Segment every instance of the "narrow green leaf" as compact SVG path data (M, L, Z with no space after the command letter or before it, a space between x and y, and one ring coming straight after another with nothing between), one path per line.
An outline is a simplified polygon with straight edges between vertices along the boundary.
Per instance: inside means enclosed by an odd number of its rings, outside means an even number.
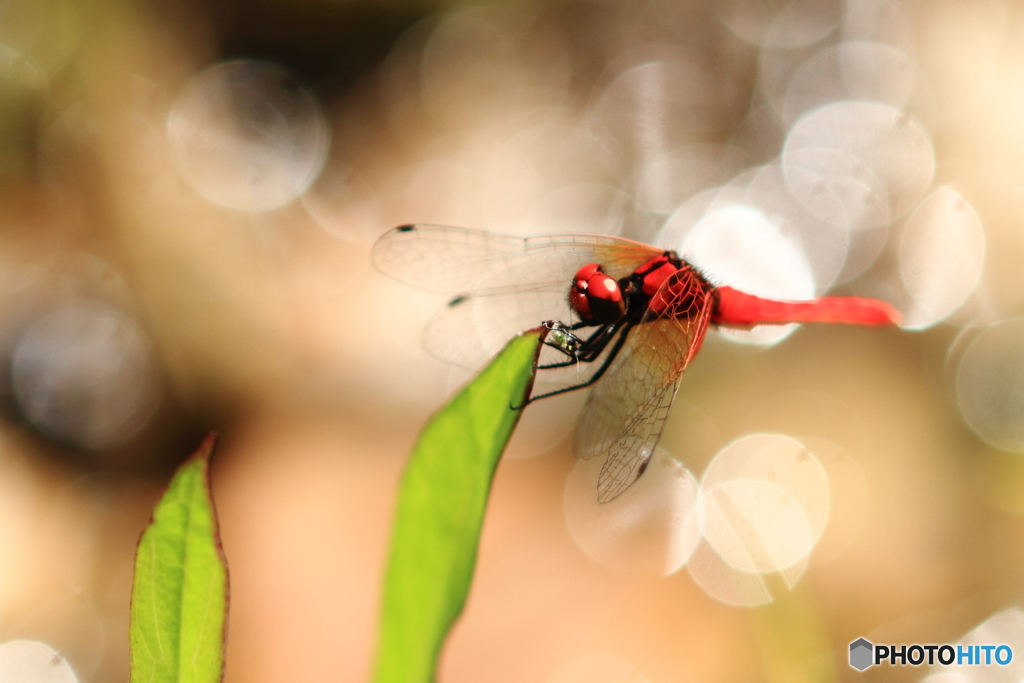
M536 355L539 348L539 332L529 332L511 341L490 365L427 423L409 459L399 491L389 564L386 572L375 683L427 683L433 680L440 649L447 634L464 607L474 569L482 523L493 475L521 411L510 407L523 405L532 384Z
M215 683L223 679L223 658L227 604L227 569L220 543L216 517L209 486L209 459L216 441L212 434L191 458L179 468L168 489L155 508L151 522L141 537L137 551L131 610L130 634L132 683Z

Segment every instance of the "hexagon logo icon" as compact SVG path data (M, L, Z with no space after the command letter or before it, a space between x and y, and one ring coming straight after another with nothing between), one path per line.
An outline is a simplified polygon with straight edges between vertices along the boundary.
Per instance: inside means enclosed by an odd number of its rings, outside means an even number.
M873 665L873 651L874 647L872 643L863 638L860 638L850 643L849 658L849 665L859 671L863 671Z

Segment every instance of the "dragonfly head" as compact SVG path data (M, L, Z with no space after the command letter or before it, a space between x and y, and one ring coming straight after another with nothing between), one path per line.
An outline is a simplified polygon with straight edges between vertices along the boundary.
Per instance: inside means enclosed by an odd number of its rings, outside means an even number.
M580 316L583 321L601 324L612 324L621 320L626 315L626 303L618 281L602 272L600 264L588 264L577 270L569 294L570 305Z

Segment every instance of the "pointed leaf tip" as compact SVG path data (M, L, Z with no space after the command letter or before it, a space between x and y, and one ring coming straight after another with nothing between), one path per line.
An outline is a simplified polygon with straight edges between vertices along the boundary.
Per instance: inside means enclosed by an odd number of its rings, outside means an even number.
M155 508L150 522L140 539L137 551L130 615L131 683L217 683L223 678L228 582L226 562L221 548L215 509L210 492L209 463L217 437L212 433L188 460L181 465Z
M512 407L522 405L530 393L542 331L538 329L516 336L490 364L427 422L407 463L397 501L390 557L386 572L375 678L376 683L429 683L434 680L438 657L446 636L464 607L473 575L484 514L495 469L522 411Z

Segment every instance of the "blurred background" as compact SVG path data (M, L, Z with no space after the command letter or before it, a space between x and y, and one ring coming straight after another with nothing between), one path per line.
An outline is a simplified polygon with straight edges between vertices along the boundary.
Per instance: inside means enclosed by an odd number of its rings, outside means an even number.
M232 579L227 681L367 681L394 493L405 457L424 421L466 377L423 351L420 331L445 300L387 280L368 261L375 239L397 223L439 223L515 234L610 233L678 250L715 280L765 296L808 298L825 292L882 297L904 313L903 330L816 326L711 333L684 381L658 453L643 480L610 505L596 504L593 463L573 461L570 436L584 395L532 404L496 477L470 603L443 654L441 681L637 682L858 680L1011 681L1024 675L1024 113L1024 7L1008 0L550 0L528 3L337 0L1 0L0 25L0 642L0 670L61 653L61 681L121 681L128 676L127 620L134 546L172 469L214 428L221 434L213 482ZM848 643L861 636L877 643L1006 643L1015 648L1013 665L984 671L877 666L860 675L846 665Z

